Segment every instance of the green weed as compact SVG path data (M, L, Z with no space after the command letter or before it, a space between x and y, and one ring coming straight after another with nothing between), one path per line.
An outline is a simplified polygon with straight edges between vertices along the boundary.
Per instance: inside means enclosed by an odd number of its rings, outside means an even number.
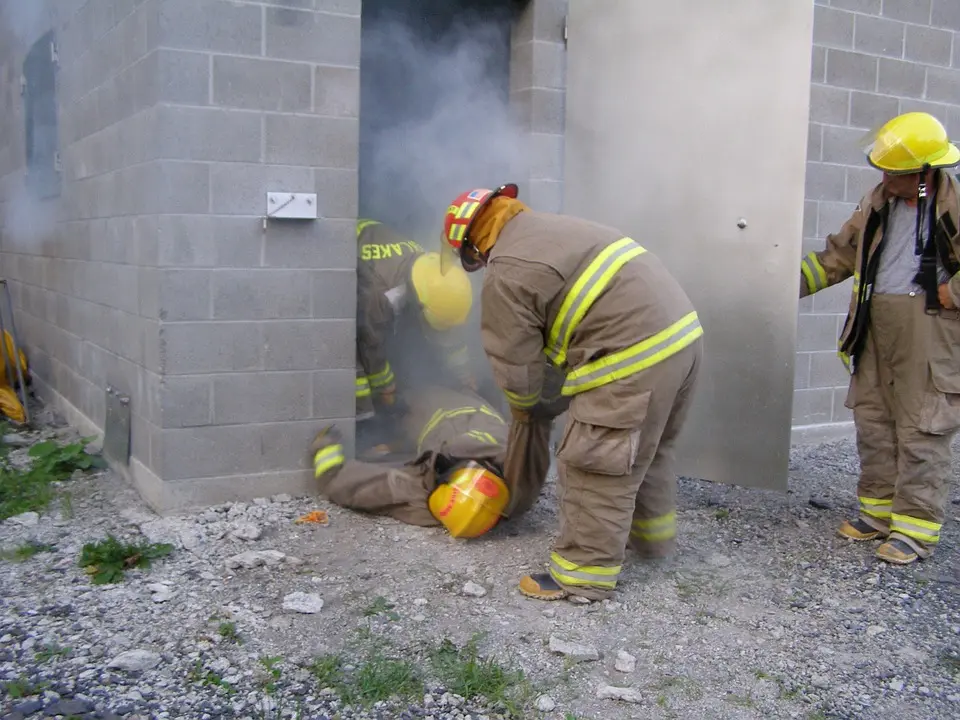
M35 652L35 659L41 663L45 663L55 658L62 658L68 656L71 650L69 647L62 647L56 644L50 644Z
M347 678L337 687L338 693L345 704L367 707L395 696L409 700L423 695L424 683L420 670L408 660L388 658L376 650Z
M224 621L219 624L218 633L224 640L238 644L244 643L239 633L235 622Z
M17 700L40 694L49 684L45 682L34 683L22 675L21 677L3 684L4 691L8 694L11 699Z
M378 596L374 600L363 612L363 616L370 617L377 616L383 614L393 621L397 621L401 618L393 609L395 606L387 601L384 597Z
M228 695L233 694L235 690L227 683L225 683L220 675L214 671L205 669L201 659L197 659L188 673L187 678L188 682L193 683L198 683L203 686L208 686L217 687L225 691Z
M10 550L6 550L0 551L0 559L15 562L23 562L41 553L50 552L55 550L55 546L48 544L39 542L32 540L28 541Z
M262 683L263 688L267 694L272 694L276 689L276 682L282 677L282 672L278 665L283 659L278 656L272 657L264 657L260 658L260 662L266 671L270 679Z
M316 658L309 668L309 670L316 680L320 689L330 688L334 688L341 684L343 680L343 667L344 663L341 657L336 655L326 655Z
M725 508L718 508L715 512L715 518L719 521L723 521L729 518L730 514L729 509Z
M133 544L123 543L111 534L104 540L84 545L78 563L92 579L93 584L107 584L121 582L126 571L133 568L149 568L152 561L170 554L173 549L173 545L162 543L149 543Z

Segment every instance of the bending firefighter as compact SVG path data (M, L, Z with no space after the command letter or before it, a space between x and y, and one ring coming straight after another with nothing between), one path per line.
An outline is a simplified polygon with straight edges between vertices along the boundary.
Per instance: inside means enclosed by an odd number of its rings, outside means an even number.
M908 113L894 118L868 137L864 147L869 164L883 172L883 180L864 197L840 231L827 237L824 250L808 254L801 264L800 293L801 298L853 277L853 290L848 313L839 342L840 355L852 375L845 405L853 410L861 468L858 488L860 516L841 524L839 535L861 542L884 537L876 556L891 563L908 564L930 555L937 544L944 521L951 470L951 441L960 426L960 209L957 182L946 169L960 164L960 150L950 142L941 123L927 113Z
M356 412L358 421L367 420L375 415L375 401L389 409L396 404L398 380L407 386L447 379L449 384L471 387L475 384L470 372L468 352L462 336L452 331L467 321L472 305L472 289L466 274L441 275L438 253L425 253L421 246L397 234L381 223L363 219L358 223Z
M409 451L407 463L369 463L346 460L337 432L331 426L318 433L313 445L315 475L321 483L321 492L336 504L355 510L390 516L405 523L422 526L444 525L454 537L470 538L482 535L496 525L500 518L522 514L536 499L539 488L504 480L503 467L508 427L503 418L476 395L428 385L407 403L409 411L399 418L398 427L404 435L394 450ZM539 465L526 468L531 475L545 477L550 462L548 454L541 457Z
M592 599L607 598L618 584L628 542L644 556L662 556L672 551L676 536L674 446L687 414L701 358L702 329L690 300L654 254L614 229L571 217L533 212L517 199L517 185L505 185L496 190L478 189L462 194L447 208L444 237L468 273L486 267L481 298L481 338L497 381L508 399L515 424L528 424L542 402L545 357L566 376L561 393L569 399L569 419L557 449L559 477L560 529L547 572L521 578L521 593L549 601L573 594Z

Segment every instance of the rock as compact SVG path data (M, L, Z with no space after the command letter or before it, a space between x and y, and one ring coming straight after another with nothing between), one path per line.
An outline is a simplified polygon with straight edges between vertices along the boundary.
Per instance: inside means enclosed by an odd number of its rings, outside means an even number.
M416 606L424 606L428 604L428 600L424 598L417 598L413 600L413 605Z
M869 637L874 637L886 631L885 627L877 625L872 625L867 628L866 633Z
M633 673L636 667L636 658L632 655L624 651L619 651L615 663L615 669L620 672L625 673Z
M719 554L713 554L708 561L709 564L715 567L727 567L732 564L731 558L725 555Z
M589 605L592 601L588 598L582 596L576 595L569 595L567 598L568 602L575 604L582 605Z
M38 700L34 700L30 701L24 702L14 707L14 711L19 713L23 716L28 716L43 709L43 703Z
M822 499L816 498L811 497L808 502L810 506L822 510L828 510L832 509L832 505L828 502Z
M88 703L74 699L69 700L60 700L47 707L43 713L49 717L60 715L67 717L74 717L83 715L93 709Z
M241 568L254 568L263 565L271 566L280 564L286 557L284 553L273 550L264 550L260 551L248 551L232 556L225 561L226 567L232 569Z
M288 503L292 501L292 497L288 494L279 494L272 496L271 500L275 503Z
M323 607L324 601L318 595L300 592L296 592L286 595L283 599L283 609L305 614L312 614L319 613Z
M108 664L108 668L117 669L129 672L142 672L156 667L161 662L161 656L154 652L141 649L134 649L122 653L111 660Z
M238 523L230 532L231 536L237 539L249 541L254 541L259 539L262 534L260 527L253 523Z
M294 566L300 566L304 564L304 561L300 558L293 556L287 555L284 560L286 564Z
M560 654L578 662L595 661L599 660L599 653L597 649L593 647L565 641L555 636L551 636L549 640L549 651Z
M179 545L180 541L178 530L173 524L173 521L166 519L155 519L139 524L139 532L146 537L149 542L154 543L169 543L175 546Z
M269 506L271 503L270 499L265 497L259 497L253 499L252 503L256 506L263 507Z
M34 512L27 512L10 517L7 521L11 523L25 527L34 527L38 525L40 517L38 513Z
M810 679L813 686L819 689L826 690L830 689L832 686L831 678L827 675L817 674Z
M463 587L462 591L464 595L478 598L483 597L487 594L487 590L482 586L469 580Z
M556 707L556 703L554 699L546 695L542 695L537 699L536 704L537 710L541 712L552 712Z
M3 443L11 447L27 447L33 444L31 440L21 435L11 433L3 436Z
M552 619L556 617L556 611L552 608L547 608L542 611L542 614L545 618Z
M617 700L625 702L638 704L642 702L642 697L638 690L630 688L617 687L608 685L604 685L597 688L597 698L604 700Z
M147 584L146 589L152 593L152 598L153 602L158 603L166 602L174 596L175 592L170 586L160 583Z
M201 532L196 529L189 528L181 531L179 534L180 545L181 544L185 550L192 551L200 547L204 542L204 538Z

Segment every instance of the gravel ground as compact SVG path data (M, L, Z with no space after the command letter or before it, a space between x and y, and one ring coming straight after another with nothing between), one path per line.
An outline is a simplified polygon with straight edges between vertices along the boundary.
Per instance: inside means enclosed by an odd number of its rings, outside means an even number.
M621 718L896 718L903 720L960 717L960 606L956 486L941 548L933 559L911 568L889 568L872 559L875 544L853 545L833 536L836 525L855 508L856 453L847 441L793 450L790 494L680 481L680 553L672 560L652 565L632 556L615 600L592 604L542 603L524 598L514 589L521 574L543 568L554 530L556 500L552 483L533 512L475 541L457 542L438 530L416 528L339 509L320 500L277 497L213 508L193 516L159 519L110 471L68 482L71 503L56 502L39 517L18 517L0 524L0 547L9 550L30 541L51 546L22 562L0 561L0 718L416 718L490 720L507 714L497 700L453 695L434 662L444 637L461 647L479 632L479 652L508 671L520 667L528 680L510 686L530 700L518 717L569 720ZM130 540L173 543L174 553L112 585L93 585L77 561L82 546L109 533ZM422 670L426 688L410 699L380 702L366 709L328 687L336 661L358 687L406 687L400 667ZM295 524L296 517L317 508L329 511L328 525Z

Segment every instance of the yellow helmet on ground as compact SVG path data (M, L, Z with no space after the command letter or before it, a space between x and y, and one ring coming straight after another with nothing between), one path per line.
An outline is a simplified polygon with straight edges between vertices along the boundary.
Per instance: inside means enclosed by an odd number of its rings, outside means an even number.
M909 112L898 116L887 122L878 129L869 133L863 138L862 147L871 165L877 169L889 174L906 174L919 172L929 168L951 167L960 163L960 149L950 143L945 127L934 116L921 112Z
M439 253L429 252L422 255L414 262L411 273L411 281L421 306L424 317L431 327L440 331L448 330L466 322L472 307L473 294L470 281L466 273L460 268L452 269L444 275L441 271L441 261Z
M478 463L470 461L454 467L445 482L437 487L429 497L428 503L431 514L444 525L454 538L474 538L484 534L496 525L509 501L509 490L501 478L496 474Z

